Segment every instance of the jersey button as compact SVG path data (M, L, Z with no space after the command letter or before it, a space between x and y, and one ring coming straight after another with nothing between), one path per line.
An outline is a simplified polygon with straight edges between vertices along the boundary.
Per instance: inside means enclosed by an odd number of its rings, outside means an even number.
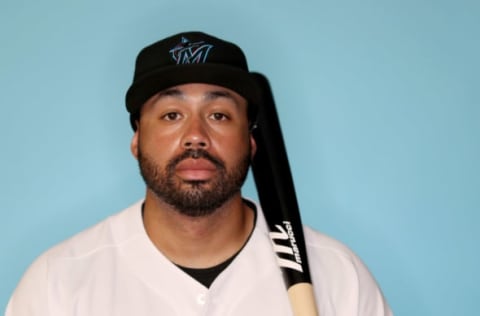
M206 294L199 294L197 297L197 303L200 305L205 305L206 301Z

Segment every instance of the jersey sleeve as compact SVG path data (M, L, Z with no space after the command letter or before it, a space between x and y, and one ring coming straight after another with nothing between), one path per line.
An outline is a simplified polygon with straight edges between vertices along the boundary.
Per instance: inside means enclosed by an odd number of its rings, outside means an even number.
M376 281L366 266L362 261L355 253L342 243L316 231L308 228L306 230L308 258L317 302L321 310L320 314L344 316L356 315L359 316L391 316L393 315L383 294Z
M368 269L358 256L354 255L353 254L352 261L356 271L358 283L358 315L369 316L394 316L381 290L376 281Z
M5 316L50 316L48 306L48 275L47 260L45 256L42 256L32 263L25 273L11 296L6 308Z

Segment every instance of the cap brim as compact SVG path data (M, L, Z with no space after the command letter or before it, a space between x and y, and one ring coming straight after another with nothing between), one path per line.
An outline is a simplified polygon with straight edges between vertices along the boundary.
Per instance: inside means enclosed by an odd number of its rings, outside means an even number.
M260 94L256 81L251 73L237 68L224 65L210 64L197 64L177 65L163 68L160 70L150 72L135 80L128 90L126 96L126 103L128 111L132 114L137 113L141 107L150 97L163 90L177 85L189 83L204 83L216 85L231 89L247 99L251 105L259 105Z

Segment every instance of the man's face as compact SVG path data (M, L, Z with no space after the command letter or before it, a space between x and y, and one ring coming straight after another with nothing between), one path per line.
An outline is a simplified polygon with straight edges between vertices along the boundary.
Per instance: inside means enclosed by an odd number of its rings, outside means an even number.
M185 84L166 89L149 99L142 108L138 128L132 140L132 152L139 162L140 170L149 190L162 200L174 207L180 212L189 216L201 216L210 214L229 199L238 194L246 176L250 160L255 151L256 146L248 128L249 124L247 117L247 101L232 90L218 86L205 84Z

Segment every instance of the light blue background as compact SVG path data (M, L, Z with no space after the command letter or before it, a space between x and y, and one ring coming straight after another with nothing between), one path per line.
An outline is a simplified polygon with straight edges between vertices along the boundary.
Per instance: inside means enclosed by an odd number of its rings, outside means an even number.
M129 153L130 129L124 106L124 94L132 78L134 58L140 48L165 36L184 30L203 30L238 43L248 55L251 69L266 73L272 83L293 170L304 222L346 243L363 258L379 282L396 315L478 315L479 286L480 154L480 61L480 6L477 1L319 1L242 0L124 1L2 0L0 7L0 103L1 109L0 208L0 308L4 308L10 294L24 271L34 258L49 247L141 198L144 192L136 163ZM251 180L244 191L248 195L256 195Z

